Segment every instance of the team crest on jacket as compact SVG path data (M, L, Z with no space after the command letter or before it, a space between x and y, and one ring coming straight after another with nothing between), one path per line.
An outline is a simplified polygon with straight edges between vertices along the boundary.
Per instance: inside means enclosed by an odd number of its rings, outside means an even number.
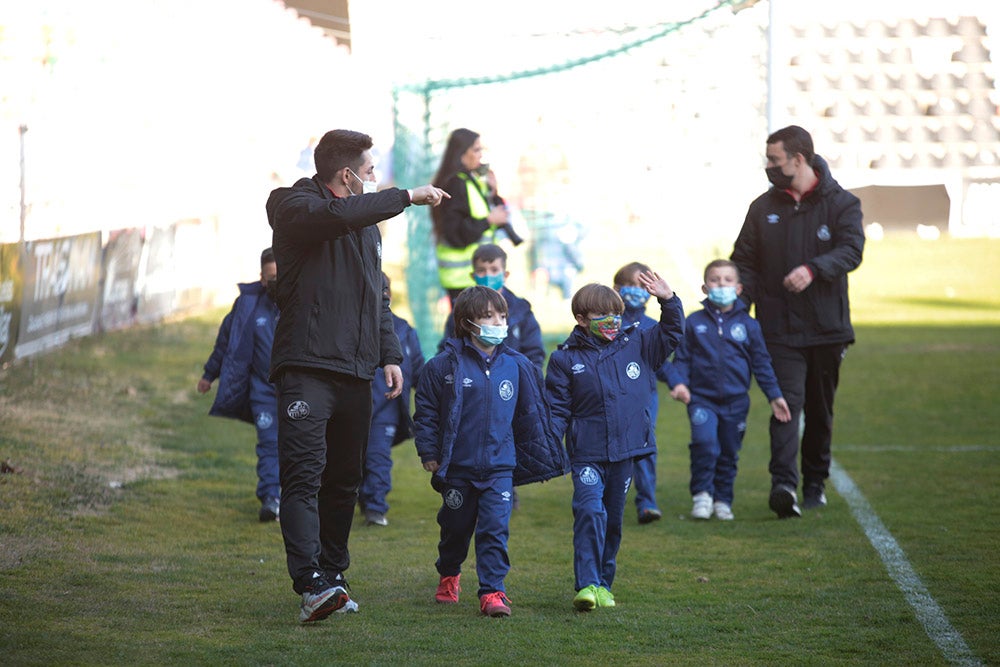
M270 413L265 411L258 414L256 420L256 426L261 429L266 429L270 427L273 422L273 418Z
M641 374L641 369L638 363L633 361L627 365L625 370L626 374L630 379L634 380L638 378Z
M736 323L732 325L730 330L730 334L733 339L739 342L746 340L747 336L747 332L745 326L741 323Z
M571 370L573 374L579 374L583 372L586 368L584 364L578 363L571 366Z
M454 510L461 508L464 502L464 498L462 494L459 490L452 488L447 491L444 496L444 501L446 506L451 509Z
M306 418L310 413L310 408L307 402L301 400L297 400L288 405L287 412L289 418L293 420L301 420Z
M818 228L817 233L817 237L822 241L829 241L831 238L831 234L829 229L827 225L823 224Z
M768 224L775 224L779 222L779 216L776 214L772 213L767 215L766 219Z
M579 477L582 484L590 486L596 485L599 481L599 477L596 471L591 466L586 466L581 471Z
M499 388L499 395L501 399L505 401L509 401L513 397L514 393L513 383L509 380L505 380L500 383Z

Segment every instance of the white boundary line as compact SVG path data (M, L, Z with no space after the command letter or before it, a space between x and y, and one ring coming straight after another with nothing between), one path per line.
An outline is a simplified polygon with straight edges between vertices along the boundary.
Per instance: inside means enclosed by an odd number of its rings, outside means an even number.
M837 491L846 501L852 513L885 565L889 574L903 593L907 601L914 610L926 633L949 663L959 665L978 666L983 664L972 652L959 632L951 625L943 611L930 594L908 561L903 551L846 471L835 461L831 461L830 479Z
M967 445L937 446L889 445L841 445L837 447L838 451L859 452L936 452L954 453L975 452L1000 452L1000 445Z

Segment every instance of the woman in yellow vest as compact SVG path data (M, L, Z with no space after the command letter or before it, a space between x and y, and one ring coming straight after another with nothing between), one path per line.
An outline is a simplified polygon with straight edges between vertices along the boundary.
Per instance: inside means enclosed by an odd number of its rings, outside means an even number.
M479 134L464 128L458 128L451 133L438 171L432 183L447 191L452 198L443 200L441 205L432 209L433 224L439 280L452 302L463 289L473 285L471 260L475 249L482 244L495 242L498 228L509 229L508 214L504 201L496 192L495 174L482 161L482 147Z

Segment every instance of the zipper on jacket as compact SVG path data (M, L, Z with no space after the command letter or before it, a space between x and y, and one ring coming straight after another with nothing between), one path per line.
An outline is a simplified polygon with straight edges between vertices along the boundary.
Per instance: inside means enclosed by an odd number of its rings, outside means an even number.
M486 407L484 414L487 422L487 426L483 431L483 440L481 444L480 455L480 471L487 472L489 459L488 456L488 441L490 430L490 422L492 394L492 386L490 372L490 367L491 357L484 359L486 383Z

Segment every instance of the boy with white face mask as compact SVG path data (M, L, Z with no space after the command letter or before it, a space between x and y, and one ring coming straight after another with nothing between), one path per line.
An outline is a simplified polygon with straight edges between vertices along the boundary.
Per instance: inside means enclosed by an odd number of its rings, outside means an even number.
M691 428L690 458L691 462L690 490L693 500L691 516L696 519L708 519L714 514L719 520L731 520L738 455L745 432L750 400L748 395L752 371L759 385L769 400L774 418L785 423L791 418L788 406L778 385L759 324L749 314L746 307L738 297L742 290L736 265L732 261L719 259L709 263L705 270L702 290L708 297L702 304L706 307L688 317L684 338L667 370L672 397L687 405Z
M437 517L441 529L436 567L441 579L434 597L438 603L459 603L461 568L474 534L480 612L493 618L512 614L504 583L510 565L507 549L514 486L562 475L568 470L564 451L550 434L548 409L544 401L541 374L524 355L508 348L504 342L507 335L507 304L499 291L479 285L464 289L454 301L455 336L445 341L444 349L424 366L415 394L415 444L424 469L432 474L431 484L442 496L442 505Z

